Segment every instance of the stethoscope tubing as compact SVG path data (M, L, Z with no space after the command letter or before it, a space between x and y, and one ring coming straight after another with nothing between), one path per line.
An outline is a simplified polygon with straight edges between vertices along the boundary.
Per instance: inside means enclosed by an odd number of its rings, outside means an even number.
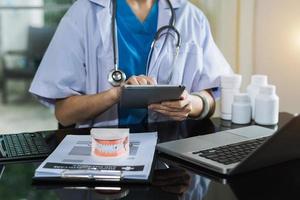
M153 41L151 45L150 51L147 59L146 70L146 75L148 75L149 70L156 42L164 35L166 34L166 36L162 47L163 49L170 33L170 31L173 31L176 35L177 40L176 45L176 52L177 52L178 52L180 47L181 43L181 36L179 32L175 27L176 23L176 15L173 7L170 1L171 0L166 0L170 8L171 12L171 17L169 21L169 24L164 26L160 27L156 33ZM118 56L117 42L116 21L117 0L112 0L113 7L112 18L112 33L113 53L114 67L110 74L109 75L108 79L110 83L114 86L116 86L120 85L124 78L120 81L121 80L115 80L113 76L116 72L122 74L122 78L124 76L126 80L126 74L119 69L118 60L119 54ZM174 60L172 63L172 67L174 67L173 65L175 62ZM176 59L178 53L176 54L174 59Z

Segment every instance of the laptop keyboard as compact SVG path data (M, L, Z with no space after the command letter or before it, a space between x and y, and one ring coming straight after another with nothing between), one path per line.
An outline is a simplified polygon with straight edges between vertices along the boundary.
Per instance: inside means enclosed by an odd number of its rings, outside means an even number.
M270 137L264 137L262 138L256 139L243 142L239 143L232 144L211 149L193 152L193 154L196 154L207 159L208 159L227 165L239 162L253 151L259 146L267 139Z
M22 134L2 135L0 137L1 141L2 139L2 147L6 154L5 157L8 158L24 158L41 157L46 156L50 154L50 150L44 139L40 133L20 133Z

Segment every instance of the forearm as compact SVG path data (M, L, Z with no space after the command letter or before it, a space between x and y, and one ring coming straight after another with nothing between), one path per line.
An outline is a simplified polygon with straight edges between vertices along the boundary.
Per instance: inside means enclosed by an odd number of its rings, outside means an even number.
M96 117L104 112L119 101L120 88L112 88L112 89L98 94L92 95L74 96L59 100L56 101L55 110L55 115L57 119L62 125L67 126L78 123L90 120Z
M203 111L203 102L201 98L196 95L190 95L190 100L192 107L191 111L189 115L189 117L194 118L196 118L200 116ZM206 90L200 92L203 97L206 98L207 101L209 105L210 110L206 118L208 118L212 116L215 110L215 101L213 96L210 90Z

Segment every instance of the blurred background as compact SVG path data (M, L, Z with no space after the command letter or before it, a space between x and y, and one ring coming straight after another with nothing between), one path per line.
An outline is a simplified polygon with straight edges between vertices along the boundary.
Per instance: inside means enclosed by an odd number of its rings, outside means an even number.
M280 98L280 110L295 113L300 112L300 92L298 88L300 81L300 0L295 0L192 0L193 3L202 9L209 19L216 42L235 72L243 75L243 92L249 83L250 78L252 74L264 74L268 75L270 83L277 86L277 92ZM62 16L75 0L0 0L0 103L0 133L8 132L33 131L57 128L57 123L51 110L38 103L28 92L29 85L40 62L50 40Z
M54 117L53 111L43 106L27 92L32 79L47 47L61 18L71 5L74 0L0 0L0 90L1 94L0 113L0 132L15 132L45 130L57 128L57 123Z

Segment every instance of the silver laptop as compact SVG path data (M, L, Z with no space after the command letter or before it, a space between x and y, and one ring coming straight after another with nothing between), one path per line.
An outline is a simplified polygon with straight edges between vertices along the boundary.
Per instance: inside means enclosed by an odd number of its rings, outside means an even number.
M245 172L282 162L295 159L300 158L300 116L292 118L287 124L275 132L274 130L267 128L254 125L237 129L228 130L206 135L198 136L185 139L158 144L157 147L158 151L162 152L217 172L223 174L231 175Z

